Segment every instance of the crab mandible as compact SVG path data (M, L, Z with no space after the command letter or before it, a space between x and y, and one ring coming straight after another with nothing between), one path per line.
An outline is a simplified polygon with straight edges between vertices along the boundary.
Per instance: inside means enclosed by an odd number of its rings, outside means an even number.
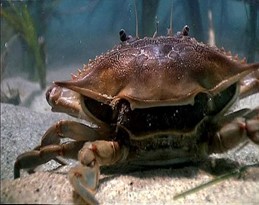
M188 36L188 27L184 27L183 31L173 35L139 39L126 36L124 31L120 31L122 43L110 51L90 62L76 75L72 75L72 80L63 82L57 82L46 92L46 97L54 112L63 112L75 117L84 119L96 125L92 127L73 121L61 121L49 128L42 138L41 145L31 151L21 154L15 162L14 171L15 178L20 177L20 169L32 168L45 163L53 159L60 162L59 157L78 159L80 163L69 171L69 179L76 192L80 194L86 202L93 204L98 203L94 196L99 181L99 167L126 161L147 165L171 164L201 159L212 153L220 153L232 148L248 139L259 145L259 106L252 110L244 109L232 113L226 114L233 103L244 96L259 92L259 63L248 64L228 54L223 50L200 43L193 38ZM69 138L74 140L66 143L61 143L61 138Z

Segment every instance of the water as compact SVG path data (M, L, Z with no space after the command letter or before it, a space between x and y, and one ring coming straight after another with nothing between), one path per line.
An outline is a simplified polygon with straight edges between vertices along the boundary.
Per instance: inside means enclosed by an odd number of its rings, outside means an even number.
M116 44L120 43L119 34L120 29L125 29L128 34L135 36L135 21L134 0L129 0L121 1L77 0L79 1L67 0L60 1L46 0L44 1L12 1L12 3L20 12L22 5L26 4L29 12L33 20L38 37L44 37L44 46L47 74L50 70L69 68L68 75L84 63L87 63L89 58L93 58L110 49ZM255 21L257 32L249 31L250 17L249 5L241 1L229 0L231 1L187 1L173 0L173 29L174 33L182 29L185 24L189 25L190 29L190 35L204 42L209 42L209 30L210 24L208 16L210 10L212 14L212 26L215 36L215 42L218 47L223 47L242 57L248 57L248 44L254 34L258 39L259 18L258 13ZM31 55L26 52L30 49L26 45L12 28L5 20L1 19L3 23L1 30L1 53L7 52L3 76L23 75L28 76L33 80L37 79L37 71L35 71L35 60ZM170 22L171 0L155 1L144 1L136 0L137 7L140 37L147 35L152 36L156 29L156 21L159 21L158 30L158 35L166 35ZM10 4L6 1L2 1L2 6L8 13L13 13L10 9ZM259 59L258 49L253 54L255 62Z

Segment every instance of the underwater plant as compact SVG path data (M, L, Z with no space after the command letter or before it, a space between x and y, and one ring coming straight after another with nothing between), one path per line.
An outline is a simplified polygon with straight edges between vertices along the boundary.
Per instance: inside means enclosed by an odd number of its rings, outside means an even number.
M25 44L28 46L28 50L32 56L35 63L35 66L34 66L37 71L37 78L38 78L41 89L44 89L46 86L46 65L45 61L44 38L39 36L36 29L35 24L29 11L26 4L22 3L21 7L15 6L10 0L8 1L9 7L10 8L3 8L2 4L1 6L1 10L0 15L13 29L16 33L20 35Z

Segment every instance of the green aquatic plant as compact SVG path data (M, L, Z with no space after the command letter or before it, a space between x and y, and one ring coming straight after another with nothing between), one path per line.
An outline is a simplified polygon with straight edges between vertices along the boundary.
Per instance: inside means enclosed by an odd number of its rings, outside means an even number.
M35 67L37 70L38 78L41 89L44 89L46 86L46 69L45 58L44 43L44 39L42 38L38 38L38 35L36 29L35 24L29 11L26 4L22 3L21 7L15 6L10 0L8 1L10 8L6 9L1 6L1 10L0 14L3 19L14 29L14 31L20 35L28 47L29 51L32 55L35 63Z
M185 197L189 195L197 192L212 185L214 185L218 183L223 182L223 181L231 178L232 177L236 177L240 178L241 175L246 172L249 168L258 167L259 167L259 163L257 163L253 164L245 165L239 168L233 170L217 177L205 183L199 185L193 188L176 195L173 197L175 201L176 200Z

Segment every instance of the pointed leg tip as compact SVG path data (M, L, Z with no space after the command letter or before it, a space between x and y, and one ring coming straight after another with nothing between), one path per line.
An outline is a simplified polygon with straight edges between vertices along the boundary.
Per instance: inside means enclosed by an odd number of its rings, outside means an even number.
M78 166L71 168L71 170L69 172L69 180L75 190L87 203L92 204L99 204L94 195L95 194L99 179L99 170L94 169L94 166L93 168L85 166L79 165Z

